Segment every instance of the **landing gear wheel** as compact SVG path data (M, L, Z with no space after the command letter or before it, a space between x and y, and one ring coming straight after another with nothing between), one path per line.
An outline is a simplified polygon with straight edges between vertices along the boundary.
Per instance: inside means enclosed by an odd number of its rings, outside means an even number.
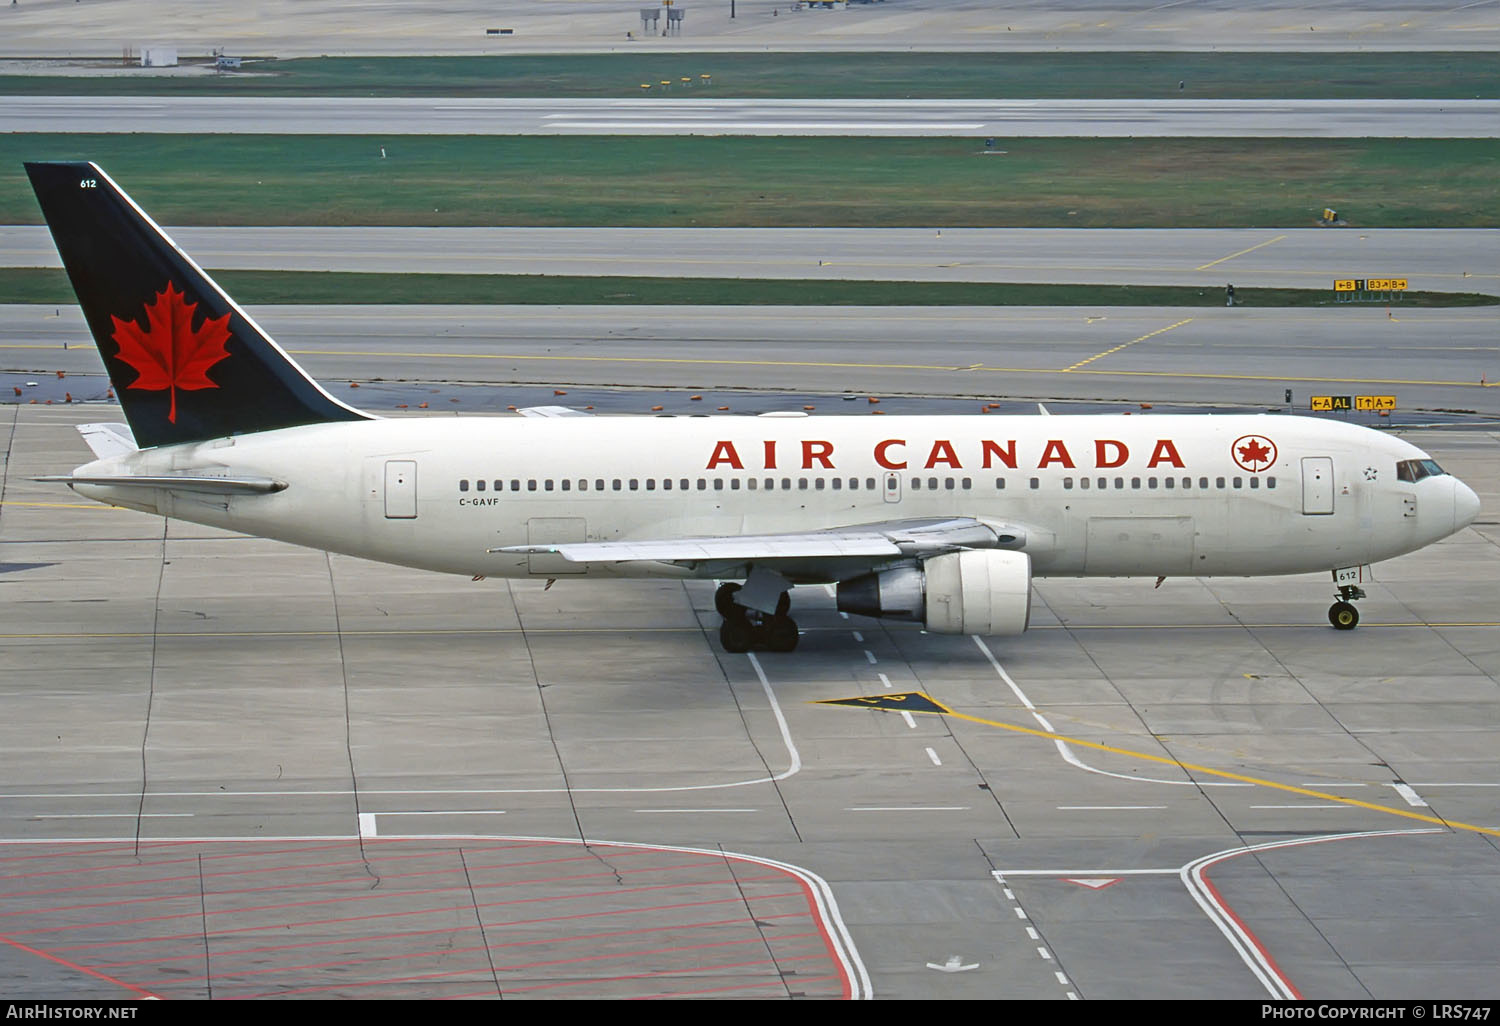
M1330 607L1328 615L1331 624L1338 630L1352 630L1359 624L1359 614L1357 609L1352 603L1341 600L1336 602Z
M725 616L720 628L720 643L727 653L747 653L755 639L755 630L743 615Z
M733 597L743 586L737 583L725 583L716 590L714 598L715 608L719 614L727 619L736 616L743 616L743 609L734 604Z
M795 650L800 636L795 621L786 615L776 615L769 619L762 630L765 647L771 652L791 652Z

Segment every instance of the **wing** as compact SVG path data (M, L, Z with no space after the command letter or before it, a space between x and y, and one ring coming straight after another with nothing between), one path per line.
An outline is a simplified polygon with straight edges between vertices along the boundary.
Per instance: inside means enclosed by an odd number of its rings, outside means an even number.
M675 564L691 569L709 568L723 576L736 576L735 570L751 565L775 569L796 581L826 580L841 576L830 569L850 562L866 566L883 560L918 557L971 548L1021 548L1026 542L1026 529L1022 526L994 524L970 518L900 520L838 528L816 532L646 539L509 546L489 551L526 554L555 554L575 563L645 561Z

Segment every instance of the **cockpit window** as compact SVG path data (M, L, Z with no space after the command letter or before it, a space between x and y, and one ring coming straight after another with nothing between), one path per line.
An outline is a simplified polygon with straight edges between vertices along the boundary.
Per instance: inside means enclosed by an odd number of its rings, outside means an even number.
M1446 472L1433 460L1429 459L1399 461L1397 465L1397 481L1414 482L1430 476L1443 476Z

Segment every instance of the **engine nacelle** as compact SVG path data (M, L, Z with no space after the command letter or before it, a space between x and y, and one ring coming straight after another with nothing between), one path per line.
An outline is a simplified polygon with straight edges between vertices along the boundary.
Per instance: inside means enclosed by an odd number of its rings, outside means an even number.
M900 567L839 582L836 605L843 612L921 622L934 633L961 634L1014 635L1024 632L1029 624L1030 600L1030 559L1025 553L1005 550L973 550L935 556L920 567Z

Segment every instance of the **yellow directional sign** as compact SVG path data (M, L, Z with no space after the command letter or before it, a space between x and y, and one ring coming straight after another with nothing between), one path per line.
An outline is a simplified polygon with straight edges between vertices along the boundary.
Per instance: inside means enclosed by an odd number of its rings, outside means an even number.
M1334 281L1334 290L1337 292L1350 292L1362 290L1362 282L1354 279L1339 279Z
M1355 396L1355 410L1394 410L1396 406L1396 396L1392 395L1364 396Z
M1369 279L1367 285L1368 291L1403 291L1407 289L1407 280L1403 278L1385 278L1381 279Z
M1312 411L1322 412L1348 410L1353 409L1351 396L1310 396Z
M901 711L925 713L947 713L951 711L922 692L907 692L905 693L891 693L827 700L823 700L814 704L834 704L877 709L885 711Z

